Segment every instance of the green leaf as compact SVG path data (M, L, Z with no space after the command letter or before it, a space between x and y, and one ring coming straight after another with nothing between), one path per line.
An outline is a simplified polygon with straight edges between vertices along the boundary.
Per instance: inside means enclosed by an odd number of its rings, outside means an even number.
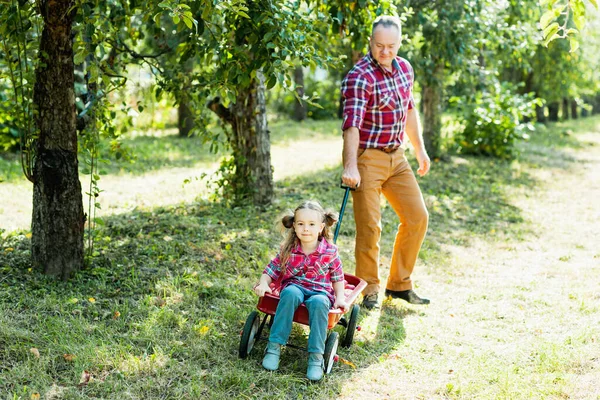
M540 26L543 31L551 22L555 17L554 10L549 10L544 13L540 19Z
M191 19L185 16L184 15L183 21L188 28L191 29L193 25L193 23Z
M578 50L579 46L579 44L578 40L574 37L569 37L570 47L570 52L572 53Z
M173 19L174 24L177 24L175 25L179 24L180 20L180 17L176 15L174 15L172 19Z
M250 19L250 16L245 12L240 10L237 14L242 16L248 19Z
M589 0L596 9L598 9L598 5L596 0Z
M557 33L559 29L559 24L556 22L554 22L548 26L544 29L543 34L544 38L548 38L548 37L552 36Z
M74 59L74 63L75 65L79 65L83 63L85 60L87 53L84 48L77 53L75 54Z

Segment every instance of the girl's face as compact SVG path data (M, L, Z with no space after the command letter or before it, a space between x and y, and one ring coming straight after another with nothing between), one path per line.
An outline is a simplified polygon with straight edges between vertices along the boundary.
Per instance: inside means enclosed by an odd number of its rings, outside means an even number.
M322 220L321 214L314 210L308 209L301 209L296 211L294 219L294 229L297 236L303 245L309 245L317 242L325 224Z

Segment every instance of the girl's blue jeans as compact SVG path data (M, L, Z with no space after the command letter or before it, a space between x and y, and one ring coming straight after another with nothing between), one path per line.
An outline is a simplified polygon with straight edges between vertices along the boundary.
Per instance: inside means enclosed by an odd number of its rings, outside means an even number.
M294 285L290 285L281 291L280 298L276 311L270 333L269 341L275 343L282 345L286 344L292 328L293 318L294 313L298 306L304 302L308 310L310 331L308 341L308 353L324 354L326 336L327 336L328 315L331 303L328 297L321 292L316 292Z

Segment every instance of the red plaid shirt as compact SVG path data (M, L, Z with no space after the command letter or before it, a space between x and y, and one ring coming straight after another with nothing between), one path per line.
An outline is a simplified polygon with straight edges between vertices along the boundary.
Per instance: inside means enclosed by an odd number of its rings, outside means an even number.
M414 108L413 92L414 72L409 62L398 56L392 63L392 72L385 70L369 53L358 62L350 71L342 82L342 95L344 99L343 123L342 127L343 131L351 127L358 127L360 135L359 148L374 148L397 147L402 144L408 110Z
M330 244L324 237L319 243L316 250L312 253L308 255L304 254L300 244L296 245L292 250L289 258L286 264L286 272L282 280L281 290L291 284L298 285L312 291L320 291L325 292L333 305L335 298L332 282L339 282L344 280L341 261L338 254L337 246ZM281 268L280 253L268 264L263 273L268 275L274 281L279 279L281 272Z

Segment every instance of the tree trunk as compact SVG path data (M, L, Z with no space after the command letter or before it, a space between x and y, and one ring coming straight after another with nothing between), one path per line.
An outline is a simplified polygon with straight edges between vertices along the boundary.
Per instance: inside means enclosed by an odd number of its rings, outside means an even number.
M259 71L248 88L240 88L236 102L226 109L217 98L209 103L209 108L215 112L223 120L231 125L232 130L228 138L233 153L235 172L229 183L234 194L236 203L241 204L249 197L255 205L263 206L271 203L273 196L273 183L270 150L270 141L266 115L265 80L263 73Z
M536 114L536 118L537 122L542 123L546 123L545 108L544 106L538 106L536 105L535 112Z
M429 76L427 82L424 82L422 90L422 106L423 114L422 118L423 124L423 136L425 148L431 158L437 158L441 156L441 118L442 114L441 105L443 90L443 84L444 66L439 61L434 68L433 74Z
M179 137L183 137L186 138L190 136L190 131L195 127L194 115L190 106L190 99L186 92L190 84L189 79L192 73L194 65L193 59L189 59L182 65L184 76L182 86L180 91L176 95L178 103L178 125Z
M569 118L569 99L565 97L562 102L562 120L568 120Z
M571 112L571 118L573 119L577 119L578 117L578 110L577 101L574 99L573 98L570 102Z
M68 280L84 263L83 238L85 219L83 208L81 186L78 175L76 116L74 108L74 71L72 41L72 23L75 13L73 0L40 1L40 10L44 23L39 50L40 62L36 69L36 81L34 89L34 102L37 110L36 123L39 132L34 172L32 229L32 262L34 266L42 268L46 274Z
M178 123L179 137L183 137L186 138L190 136L190 133L194 126L194 118L193 114L189 105L189 100L186 95L182 95L178 101Z
M556 122L560 119L558 118L559 110L559 103L557 102L553 102L549 104L548 105L548 120L552 122Z
M302 66L297 66L294 71L294 80L296 87L296 91L297 95L300 99L304 97L305 92L304 85L304 75ZM296 99L294 105L294 110L293 119L296 121L301 121L307 118L307 108L305 103Z

